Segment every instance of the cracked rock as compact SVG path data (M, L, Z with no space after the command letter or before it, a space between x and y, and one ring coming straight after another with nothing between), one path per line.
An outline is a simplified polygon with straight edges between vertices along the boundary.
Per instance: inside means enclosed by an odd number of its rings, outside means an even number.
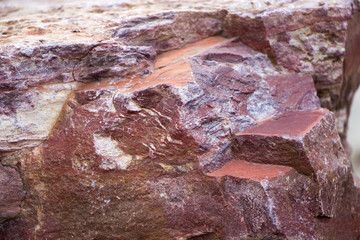
M226 1L194 2L150 1L146 4L139 0L120 3L110 0L105 3L64 1L59 5L34 1L31 7L16 0L11 3L5 1L0 3L1 28L0 65L0 240L43 239L318 239L357 239L360 234L360 181L352 172L346 145L346 125L353 94L360 81L359 74L360 57L358 53L359 5L358 1Z

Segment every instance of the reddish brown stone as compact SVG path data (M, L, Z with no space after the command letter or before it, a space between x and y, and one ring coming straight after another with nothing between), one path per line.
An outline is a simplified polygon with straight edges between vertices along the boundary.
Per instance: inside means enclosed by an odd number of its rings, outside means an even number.
M221 11L209 12L193 12L195 11L179 12L173 11L155 14L147 17L128 20L124 21L115 32L113 36L119 38L120 40L132 45L151 46L158 52L162 52L172 50L183 46L188 43L194 42L209 37L220 34L222 30L222 22L227 13L226 9Z
M285 174L293 169L289 167L279 165L259 164L249 162L240 160L236 161L227 162L224 167L218 170L208 174L207 175L219 178L225 176L231 176L237 178L249 179L256 180L269 180L280 176Z
M338 118L336 123L335 116L343 116L358 80L357 71L359 59L351 53L356 49L358 17L350 1L307 2L291 1L225 2L183 2L156 1L145 6L136 0L130 4L89 5L78 8L78 3L33 14L23 10L0 12L4 17L18 19L0 22L0 30L5 44L1 46L0 93L0 128L1 173L9 173L14 180L0 189L12 195L1 195L0 222L6 220L0 227L0 240L45 239L357 239L360 234L360 190L337 132L343 133L347 118ZM23 192L22 179L27 193L25 199L21 202ZM343 71L343 58L349 59Z
M263 122L259 125L255 127L243 131L241 135L254 135L275 136L288 135L293 136L304 135L316 125L328 111L322 110L317 110L313 111L290 111L284 114L271 119L267 120Z
M305 97L307 93L316 94L308 83L309 77L287 77L288 82L301 82L309 88L295 89L293 94L286 94L279 89L263 88L255 82L252 87L253 94L257 91L262 93L273 92L267 96L255 93L253 101L248 100L244 108L239 108L238 112L255 118L254 123L237 126L237 121L231 121L235 129L245 129L239 134L227 132L217 140L206 139L207 134L214 134L214 122L226 130L222 119L236 119L227 111L214 111L215 122L203 120L204 128L197 130L191 126L192 116L207 116L223 102L229 101L235 92L229 95L215 86L234 87L227 77L235 69L225 68L220 64L233 64L238 61L228 59L252 59L256 53L234 40L216 45L212 51L205 48L225 40L218 38L213 38L190 46L182 50L183 59L176 61L173 56L178 55L179 51L170 52L158 57L154 74L142 79L146 84L137 84L138 79L121 82L114 85L109 81L89 84L71 95L60 120L48 139L24 158L19 156L20 166L24 178L31 186L21 219L14 224L25 230L34 238L104 237L169 239L178 237L211 236L220 238L239 237L266 237L277 236L281 238L305 235L305 228L311 229L307 234L321 234L314 228L320 224L313 218L322 215L332 217L338 207L337 201L344 192L342 180L338 179L336 186L321 177L343 170L346 178L348 162L340 163L320 169L326 165L314 160L332 157L333 161L344 160L339 154L335 159L328 150L334 147L329 143L323 145L327 152L319 151L312 142L321 139L320 134L336 133L333 116L326 110L310 110L317 107L319 103ZM179 72L191 73L190 65L186 68L175 68L187 61L194 61L192 66L197 70L196 59L216 62L214 71L223 76L217 78L218 84L214 85L197 76L184 84L189 78ZM180 91L190 94L196 88L203 92L202 99L214 104L212 110L179 95ZM226 162L229 157L237 161L229 162L220 170L204 175L200 163L206 162L213 153L213 167ZM249 146L240 148L241 137L249 137L256 144L262 143L257 136L263 136L266 144L262 144L261 154ZM296 212L291 226L286 224L288 215L280 203L292 199L285 209ZM222 138L231 142L225 155L218 155L217 145L221 147ZM309 175L305 177L289 167L283 166L254 164L249 161L292 166L301 173ZM210 140L215 143L211 149L200 149L199 144ZM263 77L259 75L257 79L274 82L276 77ZM265 100L265 105L254 105L257 98ZM296 216L312 220L306 222L306 228ZM280 101L284 101L297 101L285 107ZM169 76L166 86L160 76ZM216 180L213 176L221 177L225 180ZM341 143L334 135L337 146ZM276 110L277 99L281 107ZM307 193L300 195L303 187ZM138 225L142 225L142 231L138 231ZM80 230L93 228L91 232ZM255 204L248 199L257 199ZM35 212L41 208L41 215ZM27 220L35 218L35 222Z
M317 235L316 227L317 221L314 214L317 212L316 199L316 188L313 182L308 178L295 172L290 170L285 173L273 178L267 180L263 179L259 180L229 177L224 177L222 181L226 200L235 210L241 212L250 231L249 237L257 239L271 238L278 239L310 239Z
M336 203L336 199L343 194L343 178L342 174L348 173L349 163L346 153L342 147L337 133L335 128L333 115L327 111L320 111L300 112L289 112L274 119L269 120L256 127L247 130L235 136L232 143L232 150L237 158L247 161L261 163L291 166L301 173L314 178L323 190L319 192L319 198L321 207L321 211L320 215L329 216L333 216ZM335 176L330 179L325 175Z
M20 206L21 202L25 196L25 192L23 188L23 184L19 173L14 169L10 167L3 167L0 163L0 224L7 220L14 218L18 216L20 212Z

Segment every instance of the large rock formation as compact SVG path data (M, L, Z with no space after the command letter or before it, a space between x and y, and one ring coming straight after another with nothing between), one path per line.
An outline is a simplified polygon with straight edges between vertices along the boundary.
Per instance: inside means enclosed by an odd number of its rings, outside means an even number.
M163 1L95 4L91 2L63 2L61 7L35 2L29 7L1 2L0 92L0 239L272 239L356 239L360 237L360 181L352 172L346 149L346 125L353 94L360 82L360 52L357 44L360 40L359 7L358 1L282 1L212 1L208 3Z
M20 212L20 205L25 195L25 190L24 192L23 185L19 173L14 169L10 167L4 167L0 164L0 224L9 219L15 218Z

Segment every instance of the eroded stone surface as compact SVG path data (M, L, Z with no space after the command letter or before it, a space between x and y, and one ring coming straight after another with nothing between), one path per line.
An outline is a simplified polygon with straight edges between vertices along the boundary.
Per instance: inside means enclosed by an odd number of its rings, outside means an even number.
M265 1L255 2L245 1L241 4L213 2L199 5L188 2L178 5L172 2L148 3L145 10L141 2L133 2L125 4L115 4L111 1L106 5L90 3L85 7L79 8L75 2L63 2L64 9L56 8L51 4L42 3L39 7L44 13L38 13L36 9L18 7L16 2L4 4L6 19L1 23L2 41L7 45L1 48L2 62L1 87L6 90L21 89L46 82L87 81L101 80L105 78L113 78L117 80L129 74L141 72L145 74L150 72L154 51L163 51L180 47L187 43L218 34L231 37L240 37L241 41L252 48L266 53L277 67L308 74L314 78L322 106L334 111L337 117L337 126L341 137L345 138L347 116L349 112L347 106L351 103L352 95L351 89L358 85L357 69L359 65L353 55L348 54L348 66L342 82L342 64L345 53L345 41L350 52L356 52L353 42L357 42L358 34L354 29L358 19L356 11L352 14L352 6L356 7L351 0L346 1L320 2L303 1L294 3L290 1L272 2ZM25 14L29 16L30 22L20 17ZM139 13L151 15L139 17ZM100 23L103 27L97 28ZM176 9L180 11L169 11Z
M284 176L272 178L271 180L258 180L227 177L224 180L224 185L225 195L229 203L237 210L244 214L244 218L250 229L254 238L297 239L313 239L317 234L315 229L316 224L316 219L314 214L317 210L316 201L316 188L311 180L304 176L296 174L295 171L288 171ZM307 221L302 221L299 219L307 219Z
M0 189L13 194L1 199L0 221L9 220L0 225L0 239L297 239L357 239L360 234L359 180L354 177L338 133L345 139L346 117L354 86L358 85L359 58L354 55L358 38L358 3L350 1L285 1L208 2L210 3L154 1L147 4L135 1L118 4L110 1L96 5L92 2L80 7L80 2L64 2L62 9L45 4L37 10L1 4L6 11L0 11L4 20L0 22L1 42L0 74L1 164L14 167L0 167L1 172L10 172L14 181ZM17 174L17 169L24 182L24 189Z
M23 188L23 184L19 173L14 169L10 167L5 167L0 164L0 224L6 221L16 217L20 212L20 206L21 202L25 196L25 192Z

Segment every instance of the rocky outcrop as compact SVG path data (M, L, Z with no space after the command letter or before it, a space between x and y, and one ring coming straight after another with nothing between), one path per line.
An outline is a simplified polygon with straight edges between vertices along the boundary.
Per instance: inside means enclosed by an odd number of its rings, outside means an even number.
M62 8L47 6L41 11L14 7L12 12L1 13L5 20L0 23L2 33L0 81L0 146L1 156L0 181L6 182L0 189L0 239L357 239L360 235L359 179L353 175L346 151L346 122L352 95L360 81L358 74L360 55L354 54L358 39L358 3L350 1L317 2L279 1L232 3L212 2L208 5L189 1L181 4L161 1L146 6L133 0L132 4L88 5L80 9L78 3L64 3Z

